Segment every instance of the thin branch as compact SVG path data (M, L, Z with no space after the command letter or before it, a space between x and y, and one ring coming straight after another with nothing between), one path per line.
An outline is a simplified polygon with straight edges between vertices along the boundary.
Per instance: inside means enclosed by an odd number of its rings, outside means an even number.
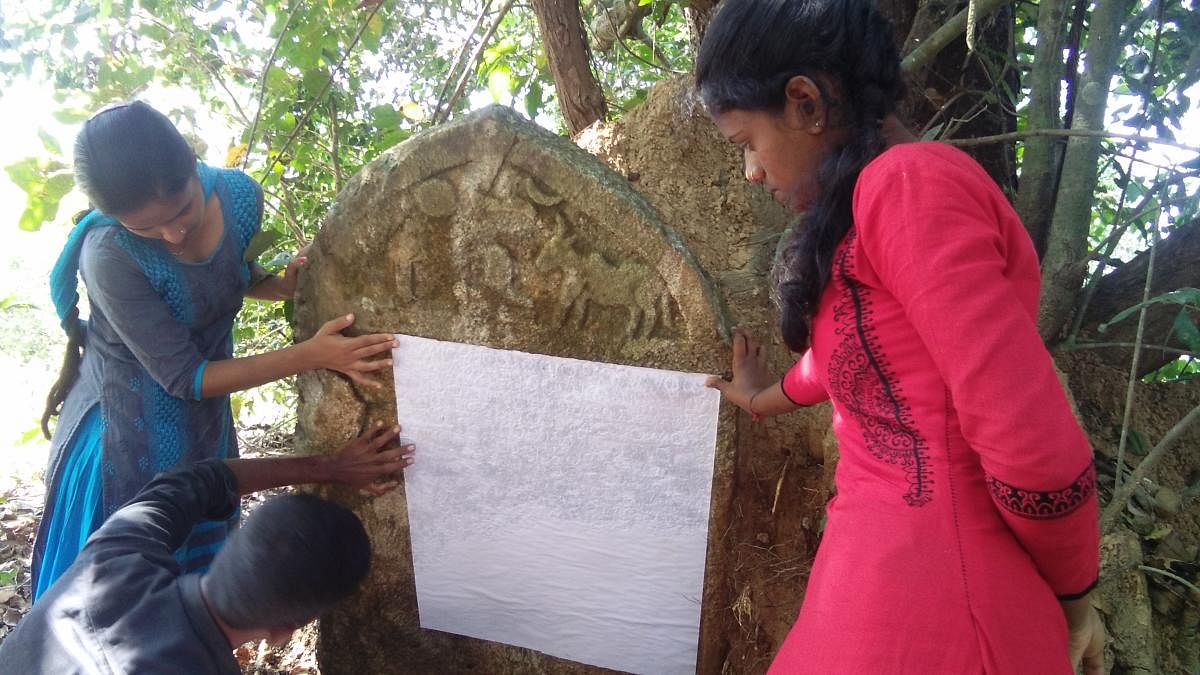
M298 246L302 246L306 240L302 226L300 226L296 217L294 206L286 185L281 185L283 197L263 186L264 196L270 196L270 200L264 199L264 204L274 212L288 227ZM273 202L278 202L284 205L283 211Z
M1200 405L1197 405L1168 431L1160 441L1132 472L1129 478L1114 494L1105 510L1101 519L1102 532L1108 531L1134 492L1135 488L1161 458L1174 444L1193 422L1200 418Z
M335 72L343 72L343 67L350 54L357 45L370 23L385 3L381 1L375 4L370 13L363 21L351 42L344 51L338 63L330 74L322 88L309 104L304 114L267 167L264 175L269 175L275 166L305 126L322 98L332 84Z
M1114 348L1131 348L1135 347L1135 343L1125 342L1112 342L1094 343L1092 342L1078 343L1062 344L1052 349L1053 353L1076 351L1091 349ZM1181 356L1189 356L1194 353L1188 350L1160 345L1153 345L1148 344L1142 345L1146 350L1153 351L1160 351Z
M499 10L494 21L480 41L462 73L454 91L441 114L436 110L432 119L434 125L447 120L452 112L455 105L463 93L470 78L474 73L482 57L487 44L500 26L503 20L514 4L514 0L507 0L503 7Z
M1122 466L1131 421L1135 390L1138 379L1138 367L1141 355L1142 344L1148 307L1147 303L1151 295L1158 229L1154 224L1150 229L1154 235L1148 252L1147 269L1141 308L1139 312L1128 385L1126 395L1124 413L1117 454L1117 465ZM1121 488L1121 476L1119 472L1114 483L1117 489Z
M1169 571L1145 565L1139 565L1138 568L1143 571L1163 576L1182 584L1191 590L1195 594L1200 595L1200 587L1185 579Z
M1160 5L1162 4L1161 0L1152 0L1149 4L1140 11L1126 23L1125 31L1121 34L1119 40L1121 44L1131 44L1136 33L1149 18L1153 14L1157 15L1161 27L1161 21L1162 13Z
M210 65L204 54L196 52L189 41L183 40L187 45L186 49L189 53L213 78L225 92L243 123L249 123L249 118L241 107L236 98L230 90L224 79L218 71ZM157 26L172 35L179 31L163 23L152 15L148 15L149 20Z
M343 177L338 151L339 142L338 135L338 117L337 112L336 97L330 97L330 113L331 117L330 128L331 145L330 152L334 177L335 193L340 193L343 185Z
M455 82L462 60L488 14L491 6L491 0L485 0L482 9L475 22L470 32L459 49L448 72L447 77L439 90L433 116L435 120L445 101L445 97L449 90L451 82Z
M1133 156L1129 160L1129 167L1123 183L1113 221L1115 228L1121 235L1112 238L1108 248L1099 259L1096 268L1088 279L1084 291L1083 299L1076 311L1066 340L1069 344L1074 341L1082 327L1084 316L1099 286L1099 280L1103 274L1108 260L1113 254L1123 234L1134 221L1130 219L1125 225L1121 225L1122 216L1132 180L1131 174L1140 148L1134 147Z
M920 138L924 139L930 131L945 113L948 117L948 111L950 106L967 96L981 93L969 89L965 89L957 92L944 102L932 116L917 135ZM950 120L948 118L944 125L949 126ZM939 133L938 138L942 138Z
M293 21L298 14L303 2L296 2L278 36L266 61L262 72L259 78L256 114L253 121L247 141L247 152L243 160L243 171L247 168L252 150L259 121L262 113L265 94L266 78L272 66L275 57Z
M619 44L622 49L635 59L645 64L662 71L671 74L683 74L683 71L676 71L667 66L654 63L643 58L634 52L626 45L622 36L620 28L615 23L610 10L606 4L602 2L600 5L603 9L607 22L614 32L615 38L615 42Z
M944 142L960 147L965 147L1014 141L1018 141L1037 136L1110 138L1138 142L1143 142L1174 147L1193 152L1200 153L1200 147L1190 145L1160 138L1143 136L1135 134L1126 134L1099 130L1077 129L1034 129L972 138L948 140Z
M283 189L283 202L288 214L287 222L293 231L293 236L296 241L297 247L300 248L308 244L307 237L298 221L293 199L286 185L280 185Z
M901 69L904 74L912 74L929 64L938 53L966 31L970 7L961 11L950 19L902 59ZM979 21L1008 4L1008 0L979 0L975 5L974 18Z

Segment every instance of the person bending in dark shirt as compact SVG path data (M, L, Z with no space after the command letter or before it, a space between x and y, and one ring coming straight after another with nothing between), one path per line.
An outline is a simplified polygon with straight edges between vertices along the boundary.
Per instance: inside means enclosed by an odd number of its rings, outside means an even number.
M207 573L184 575L174 553L199 521L229 519L239 507L239 496L267 488L300 483L334 483L382 494L396 487L395 474L412 463L413 446L396 447L398 430L376 426L329 457L207 460L180 471L159 475L93 534L75 561L0 646L0 673L241 673L232 649L251 640L281 641L353 591L367 574L370 556L369 538L356 515L342 507L307 494L278 496L259 507L218 553Z

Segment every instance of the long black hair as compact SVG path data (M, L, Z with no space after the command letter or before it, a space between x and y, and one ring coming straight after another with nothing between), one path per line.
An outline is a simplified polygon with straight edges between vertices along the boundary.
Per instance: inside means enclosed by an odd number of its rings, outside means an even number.
M139 100L108 107L95 114L84 125L76 139L74 149L75 184L87 195L92 208L112 217L138 210L157 198L171 197L180 193L196 173L196 157L191 147L166 116ZM59 377L50 390L41 422L43 433L50 438L49 419L60 412L63 403L78 377L83 354L85 333L76 304L69 309L63 323L69 340ZM87 212L76 216L76 225Z
M775 291L783 339L792 351L801 351L809 345L811 323L821 295L830 278L835 249L852 224L851 203L854 185L865 164L883 151L882 123L905 93L891 23L879 13L872 0L724 0L706 31L696 63L696 85L706 106L713 115L735 110L784 111L786 83L795 76L807 76L816 83L828 107L828 124L846 127L845 142L833 148L821 162L817 179L820 195L805 213L801 231L788 243L775 272Z

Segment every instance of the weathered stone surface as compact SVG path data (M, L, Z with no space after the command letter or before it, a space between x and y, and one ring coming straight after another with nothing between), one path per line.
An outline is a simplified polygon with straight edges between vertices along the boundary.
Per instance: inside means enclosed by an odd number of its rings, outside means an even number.
M394 332L551 355L700 372L726 370L728 323L713 285L679 237L628 184L592 156L502 108L490 108L411 139L366 166L342 192L313 244L296 307L297 339L308 338L326 319L353 311L356 332ZM368 583L352 600L322 622L320 649L323 673L383 672L596 672L537 652L419 629L404 496L399 492L374 501L354 500L375 545L374 565ZM396 419L392 390L354 387L335 373L311 373L301 376L297 450L305 454L339 446L374 421ZM701 631L700 671L720 672L727 647L722 622L729 606L724 535L731 526L731 478L733 470L733 414L726 408L720 425Z

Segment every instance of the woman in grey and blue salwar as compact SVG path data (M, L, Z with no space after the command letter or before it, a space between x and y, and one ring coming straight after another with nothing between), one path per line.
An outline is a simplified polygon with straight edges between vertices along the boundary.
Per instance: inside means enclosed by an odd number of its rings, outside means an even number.
M394 335L343 336L354 320L350 314L328 321L312 339L272 352L233 359L232 324L245 296L278 301L292 297L302 257L293 261L283 276L270 275L244 256L251 238L260 230L263 191L253 179L238 170L213 168L197 161L191 148L166 117L141 101L106 108L86 122L75 143L75 177L94 207L76 222L51 276L51 292L60 318L70 340L62 374L48 398L42 429L58 413L48 468L46 506L35 543L32 575L36 600L70 564L90 534L157 473L204 459L233 457L239 454L228 394L307 370L326 368L343 373L357 383L380 386L366 374L391 365L388 358L375 358L394 346ZM197 526L177 556L186 571L204 570L238 519L207 523ZM82 277L88 295L89 319L79 320L77 277Z

